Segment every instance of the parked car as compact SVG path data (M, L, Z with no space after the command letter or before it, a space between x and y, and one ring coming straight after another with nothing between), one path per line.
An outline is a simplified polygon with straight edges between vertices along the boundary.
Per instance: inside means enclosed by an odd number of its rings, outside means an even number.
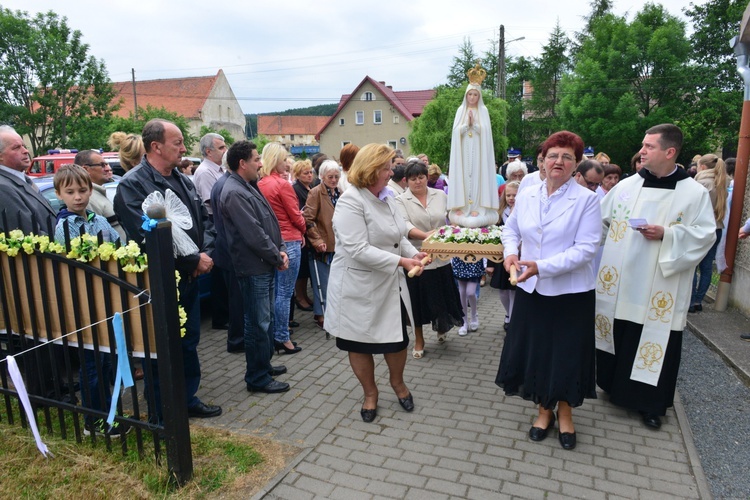
M32 177L43 176L49 174L54 174L63 164L72 164L78 151L77 149L56 149L47 151L47 155L38 156L32 159L31 165L26 173ZM113 173L120 175L124 173L119 165L119 156L117 152L100 152L105 161L112 165ZM116 171L115 162L117 167Z

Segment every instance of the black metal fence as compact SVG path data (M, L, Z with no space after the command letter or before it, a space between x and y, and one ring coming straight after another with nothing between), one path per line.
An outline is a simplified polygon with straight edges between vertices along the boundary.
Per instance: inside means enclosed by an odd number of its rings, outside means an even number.
M163 220L146 237L145 249L149 268L143 272L127 272L117 259L80 262L56 253L21 248L14 257L0 250L0 358L13 355L21 369L35 418L41 432L80 442L104 440L107 449L119 449L124 455L134 448L141 458L153 453L159 462L166 448L168 470L180 485L192 477L192 459L180 343L180 328L170 222ZM106 420L117 363L117 343L112 319L116 312L122 313L129 367L134 373L139 367L143 372L143 380L120 392L115 419L119 433L97 424ZM0 395L8 423L27 427L29 416L25 414L4 363L0 363ZM160 386L161 404L158 409L154 380ZM6 213L0 212L1 227L8 227Z

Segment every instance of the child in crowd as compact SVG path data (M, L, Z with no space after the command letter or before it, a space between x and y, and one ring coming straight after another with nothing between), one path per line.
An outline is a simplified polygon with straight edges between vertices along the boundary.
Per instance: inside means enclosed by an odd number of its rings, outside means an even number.
M55 241L64 245L66 221L70 239L76 238L83 232L94 235L101 234L104 241L115 242L119 241L119 235L104 217L86 209L93 190L92 182L86 170L80 166L71 164L61 166L54 176L53 181L56 195L63 201L66 207L58 213L55 234ZM81 381L88 380L87 389L82 389L83 403L86 407L108 412L111 402L110 383L103 383L100 388L96 359L93 350L85 349L85 364L78 375ZM110 430L104 429L104 419L94 421L93 417L86 415L84 425L84 432L87 436L93 430L113 436L119 436L124 430L116 421ZM100 353L101 374L108 379L111 373L111 365L108 354ZM83 375L84 368L86 372L86 380Z
M506 313L504 321L504 330L508 331L515 295L516 286L510 284L509 280L510 276L502 264L497 264L491 261L488 265L487 273L492 276L490 286L499 289L501 303L505 309ZM512 181L507 183L500 201L500 225L504 225L508 219L515 205L515 199L520 185L520 181Z
M484 259L474 263L469 263L465 262L458 257L454 257L451 262L454 276L457 281L461 303L464 314L464 321L463 326L459 328L458 335L465 336L469 333L477 330L479 326L477 307L477 292L481 278L485 273L485 268ZM469 307L471 310L471 316L469 316Z

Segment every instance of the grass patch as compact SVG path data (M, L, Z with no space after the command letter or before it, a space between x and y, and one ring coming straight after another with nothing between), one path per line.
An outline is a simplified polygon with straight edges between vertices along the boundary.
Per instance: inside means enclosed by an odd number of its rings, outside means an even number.
M37 449L30 429L7 423L6 415L1 415L0 430L0 461L3 465L0 477L0 498L83 498L90 499L105 498L146 499L150 498L189 499L213 498L219 496L227 498L249 498L273 477L300 451L296 448L266 439L200 426L191 426L194 476L192 481L180 488L176 487L170 479L166 464L166 451L163 445L161 463L157 463L153 453L153 444L150 434L144 433L145 457L138 458L134 431L127 436L128 454L122 455L119 438L112 441L112 451L107 451L103 438L93 445L87 437L80 445L74 439L64 440L55 435L49 435L44 428L40 429L44 441L55 456L50 458L43 457Z

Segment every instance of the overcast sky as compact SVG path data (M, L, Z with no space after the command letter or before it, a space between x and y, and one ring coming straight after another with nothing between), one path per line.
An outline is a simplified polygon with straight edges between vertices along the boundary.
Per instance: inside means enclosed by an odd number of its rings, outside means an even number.
M92 55L104 60L112 81L130 80L133 67L138 80L212 75L223 69L245 113L271 112L339 101L341 94L351 92L366 75L393 86L395 91L428 89L446 81L446 76L464 36L471 39L477 52L483 54L503 23L506 41L524 37L507 45L508 55L537 57L558 20L570 37L583 26L582 17L588 13L590 0L532 0L526 1L476 0L463 7L461 2L442 0L384 0L365 2L353 0L221 1L216 3L192 0L68 0L0 0L2 7L34 13L52 10L67 18L70 26L81 31ZM614 0L616 13L633 15L644 6L644 1ZM684 0L665 0L661 2L670 13L685 19L683 10L689 3ZM707 0L693 0L701 5Z

